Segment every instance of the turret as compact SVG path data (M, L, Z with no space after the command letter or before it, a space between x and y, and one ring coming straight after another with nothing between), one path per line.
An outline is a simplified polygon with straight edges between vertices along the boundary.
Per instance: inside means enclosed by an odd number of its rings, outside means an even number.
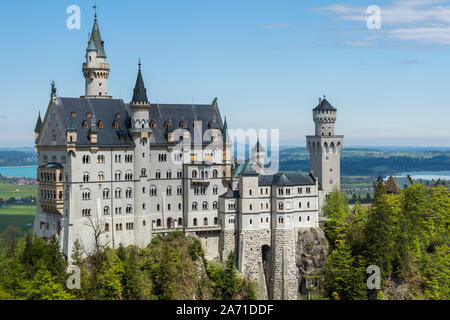
M313 175L318 178L321 187L323 191L322 198L335 189L340 189L340 155L343 145L343 135L335 135L335 127L337 109L330 104L325 97L319 100L319 104L313 110L313 119L315 123L315 136L307 136L307 144L310 154L310 170ZM322 203L322 199L318 200Z
M81 96L84 98L111 98L108 94L108 89L107 82L110 71L110 65L106 61L106 53L104 47L104 42L101 37L96 14L92 31L88 37L88 46L86 50L86 61L83 65L83 74L85 78L85 96Z

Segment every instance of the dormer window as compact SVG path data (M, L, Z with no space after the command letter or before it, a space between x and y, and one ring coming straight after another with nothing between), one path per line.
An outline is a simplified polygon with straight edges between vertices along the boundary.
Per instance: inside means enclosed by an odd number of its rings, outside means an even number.
M212 128L212 124L211 120L208 124L208 128L211 129Z
M184 122L180 122L179 126L180 128L184 128L185 124L184 126Z
M88 122L85 120L83 123L83 128L88 128Z
M170 124L166 121L164 124L164 128L166 128L167 129L169 125Z
M102 129L103 129L103 123L101 120L98 125L99 128Z
M150 126L150 128L153 128L151 129L155 128L155 122L153 121L151 121Z
M120 118L121 116L121 114L120 113L116 113L115 116L116 118Z
M91 118L92 115L91 112L87 112L86 115L87 118Z
M115 121L114 124L114 128L117 129L119 128L119 124L118 121Z

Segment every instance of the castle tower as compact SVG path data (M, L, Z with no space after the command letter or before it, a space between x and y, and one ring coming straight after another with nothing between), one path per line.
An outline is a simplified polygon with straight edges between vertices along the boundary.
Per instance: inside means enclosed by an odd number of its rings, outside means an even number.
M320 185L323 191L323 198L335 188L340 188L340 155L343 145L343 135L335 135L335 126L337 109L328 102L324 96L323 100L319 98L319 105L313 111L313 119L315 123L315 136L307 136L307 146L310 153L310 170L319 180Z
M104 47L104 42L101 37L97 19L97 15L96 13L92 32L88 37L88 46L86 50L86 62L84 63L82 68L85 79L85 95L81 98L111 98L108 94L108 89L107 82L110 71L110 65L106 61L106 55Z
M139 68L136 82L131 103L129 107L131 127L129 131L135 144L134 157L132 161L134 164L135 183L134 194L134 212L135 220L134 224L135 236L135 244L139 246L147 246L151 239L151 224L149 212L149 200L148 193L144 191L148 185L147 181L150 173L150 154L149 137L151 132L149 124L149 110L150 104L148 100L146 90L141 71L141 62L139 61Z

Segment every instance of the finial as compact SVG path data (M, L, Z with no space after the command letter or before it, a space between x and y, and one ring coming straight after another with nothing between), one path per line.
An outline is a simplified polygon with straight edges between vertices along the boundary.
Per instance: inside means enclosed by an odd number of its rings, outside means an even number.
M95 19L97 19L97 11L96 11L98 6L97 5L95 2L94 6L91 7L94 8L95 12Z
M141 62L141 58L139 58L138 67L139 65L139 71L141 71L141 67L142 63Z
M55 96L56 94L56 90L55 81L51 81L51 96Z
M323 96L324 100L326 97L325 93Z

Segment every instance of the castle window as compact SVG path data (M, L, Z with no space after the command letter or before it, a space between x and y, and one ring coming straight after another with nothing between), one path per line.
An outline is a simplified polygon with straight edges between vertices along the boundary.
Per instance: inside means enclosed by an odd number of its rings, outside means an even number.
M107 222L105 225L105 231L108 232L109 232L109 225Z
M86 115L87 118L91 118L92 116L91 112L87 112Z
M183 187L179 186L177 188L177 195L182 195L182 188Z
M218 194L218 186L214 186L213 189L213 194L216 195Z
M109 207L107 206L105 206L104 209L104 215L109 215L110 213Z
M164 124L164 128L166 128L167 129L169 125L168 121L167 120Z
M193 170L192 173L192 178L195 179L197 178L198 174L197 170Z
M151 186L150 189L150 195L153 196L157 196L157 187L155 186Z
M89 122L85 121L83 123L83 128L88 128L88 123Z
M252 211L252 205L250 203L249 208L249 210Z
M208 224L208 218L205 217L204 220L204 225L207 226Z
M194 218L193 221L193 225L196 226L197 226L197 218Z
M147 221L143 220L143 226L146 226L146 222Z
M153 121L151 121L150 126L150 128L153 128L151 129L155 128L155 122Z
M121 189L116 189L115 192L115 198L121 198Z
M166 173L166 175L167 179L171 179L172 174L170 170L169 169Z
M120 113L116 113L115 116L116 118L120 118L121 116L121 114Z
M278 209L281 210L283 209L283 204L281 201L278 205Z
M182 208L182 206L180 202L178 205L178 210L181 210Z
M213 171L213 178L217 178L218 176L218 172L215 168Z
M198 209L198 204L195 202L193 202L192 205L192 209L193 211L197 211Z
M180 128L184 128L185 127L184 122L180 122L179 125Z
M117 129L119 128L119 124L118 121L115 121L114 124L114 128Z
M172 195L172 189L169 185L169 187L167 187L166 192L167 195L170 196Z
M101 120L98 125L99 128L102 129L103 129L103 123Z
M86 155L82 157L82 162L83 164L87 164L90 163L90 157L87 155Z
M203 210L208 210L208 203L207 202L203 202L202 206Z
M157 211L160 211L160 204L157 204Z
M307 221L310 221L310 216L307 216Z
M141 176L147 176L147 173L145 168L141 169Z
M249 224L252 224L252 219L250 219L249 222Z
M252 189L249 189L249 194L251 197L252 193Z
M182 225L182 218L178 218L178 225Z
M310 202L307 202L307 208L310 208Z
M301 216L299 216L299 222L301 222Z
M104 174L103 173L99 173L98 176L98 181L100 182L104 181Z
M89 174L84 174L83 177L83 182L89 182Z
M157 224L156 222L157 226L157 227L161 227L161 219L157 219Z
M219 202L215 201L213 203L213 209L218 209L218 203Z
M211 129L212 128L212 124L211 120L208 124L208 128Z
M103 198L105 199L109 199L109 189L104 189L103 192Z
M161 179L161 172L160 171L156 171L155 176L157 180Z

